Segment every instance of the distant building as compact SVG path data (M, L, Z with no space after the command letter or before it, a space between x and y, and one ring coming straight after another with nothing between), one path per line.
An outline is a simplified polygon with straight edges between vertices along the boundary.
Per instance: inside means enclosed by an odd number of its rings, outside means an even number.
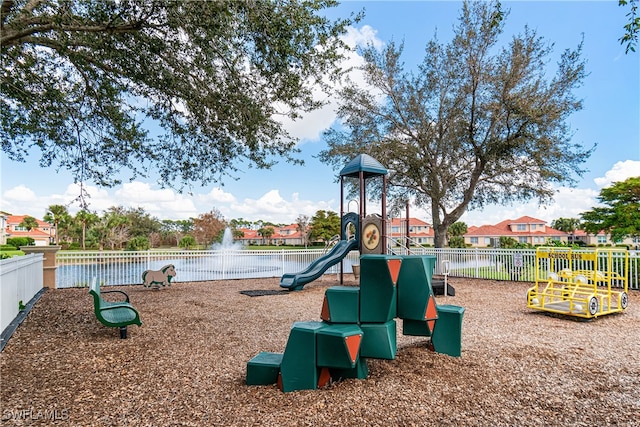
M4 220L3 227L5 243L7 238L24 237L32 237L36 246L49 246L55 239L55 227L52 225L36 218L38 224L37 228L28 230L20 225L27 215L7 215Z
M510 237L523 244L539 245L543 245L549 241L560 241L566 243L568 242L568 233L563 232L547 226L545 221L527 216L524 216L514 220L506 220L494 225L483 225L479 227L474 226L468 227L468 231L464 236L465 244L472 247L490 247L497 246L500 237Z
M245 228L237 229L244 233L244 237L233 239L247 245L268 245L270 240L272 245L291 245L302 246L305 244L303 235L298 229L297 223L279 227L273 227L274 233L269 239L263 238L256 230ZM434 239L434 234L431 225L417 218L409 218L409 233L412 245L433 245ZM404 237L406 234L406 219L394 218L388 224L388 236L396 245L405 244Z
M304 237L300 231L298 231L298 224L291 224L280 227L272 227L274 232L269 239L265 238L259 234L257 230L245 228L239 228L238 231L241 231L244 235L243 237L235 238L235 242L241 242L245 245L269 245L269 244L278 246L283 245L293 245L302 246L305 244Z
M514 220L508 219L493 225L469 226L467 232L464 236L465 244L471 247L496 247L501 237L511 237L520 243L538 246L547 244L551 241L558 241L564 243L582 242L588 246L616 245L610 240L610 236L602 232L595 235L589 235L581 230L577 230L573 233L568 233L552 228L543 220L527 216L523 216ZM280 227L273 227L275 233L268 239L264 238L258 234L257 230L245 228L238 229L244 233L244 237L234 239L246 245L293 245L300 246L304 245L304 238L298 230L297 223ZM418 218L409 218L408 233L411 246L434 246L434 231L432 225ZM406 245L407 223L406 218L393 218L387 222L387 235L390 245L395 246ZM625 244L635 248L640 242L640 238L629 238L617 244Z
M573 233L570 233L568 237L570 243L575 243L590 246L601 246L608 245L612 246L619 245L627 245L635 249L640 245L640 237L630 238L626 238L619 242L613 242L611 239L611 235L602 231L596 234L589 234L583 230L577 230Z
M416 218L409 218L409 237L412 245L433 246L434 244L434 232L432 226L428 223ZM392 245L398 245L405 244L403 239L407 234L407 222L406 218L393 218L388 224L388 236L390 239Z

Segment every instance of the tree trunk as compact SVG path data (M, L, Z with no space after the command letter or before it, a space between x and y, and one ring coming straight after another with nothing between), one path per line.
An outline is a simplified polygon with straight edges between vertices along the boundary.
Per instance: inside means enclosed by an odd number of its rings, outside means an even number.
M437 226L434 225L434 246L437 248L441 248L445 247L446 239L447 228L444 224L440 224Z

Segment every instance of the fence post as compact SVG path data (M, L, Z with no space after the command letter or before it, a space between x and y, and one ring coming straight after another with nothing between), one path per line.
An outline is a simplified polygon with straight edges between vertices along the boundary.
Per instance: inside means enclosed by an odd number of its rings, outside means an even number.
M285 274L285 253L284 249L281 249L281 276Z
M56 254L61 248L61 246L52 246L21 246L20 248L25 254L38 253L43 254L43 286L45 287L56 288Z
M479 277L479 253L478 248L476 248L474 249L475 259L475 276L476 278Z

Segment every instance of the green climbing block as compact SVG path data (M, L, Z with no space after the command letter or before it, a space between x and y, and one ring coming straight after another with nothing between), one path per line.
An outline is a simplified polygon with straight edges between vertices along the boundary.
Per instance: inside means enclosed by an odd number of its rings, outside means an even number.
M402 266L400 270L397 287L397 317L404 319L419 320L426 320L430 316L426 316L429 300L433 295L431 284L436 258L432 256L415 256L410 255L402 257Z
M326 289L321 314L322 320L331 323L357 323L359 318L359 301L360 287L338 286L334 286Z
M362 255L360 261L361 268L360 287L360 321L368 323L384 323L396 317L397 307L397 296L395 279L398 278L392 276L388 262L391 261L397 263L402 258L396 256L378 255Z
M397 350L396 333L396 323L394 319L384 323L362 323L360 326L363 332L363 337L360 352L361 357L365 357L383 359L395 359Z
M369 371L367 361L365 357L359 357L354 368L330 368L331 378L336 381L349 378L364 379L368 378Z
M260 352L247 363L246 385L264 385L275 384L278 378L278 374L280 371L280 367L283 357L283 353Z
M438 317L431 341L436 352L446 354L456 357L461 357L462 322L465 307L450 305L440 305L437 307Z
M325 324L321 322L313 321L307 322L295 322L292 326L283 356L280 368L281 378L281 388L283 392L288 392L297 390L316 389L319 379L319 371L316 361L316 335L317 331L323 328Z
M432 334L428 321L420 320L403 319L403 335L412 336L421 336L430 337Z
M354 368L358 359L363 333L359 326L355 324L330 324L326 323L325 326L317 331L317 364L319 367Z

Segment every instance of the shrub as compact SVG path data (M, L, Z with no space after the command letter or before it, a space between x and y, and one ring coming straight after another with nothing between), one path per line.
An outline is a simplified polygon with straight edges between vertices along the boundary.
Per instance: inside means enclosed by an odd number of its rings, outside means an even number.
M179 247L187 249L190 249L196 245L196 241L194 237L190 235L186 235L180 240L179 245Z
M130 240L127 244L126 250L131 251L137 251L146 250L150 249L150 244L148 238L144 236L136 236Z
M465 247L465 243L464 238L463 236L451 236L449 240L449 247L452 248L463 248Z
M7 244L13 246L17 249L21 246L35 245L34 244L35 242L33 238L29 237L14 237L12 238L7 238Z

